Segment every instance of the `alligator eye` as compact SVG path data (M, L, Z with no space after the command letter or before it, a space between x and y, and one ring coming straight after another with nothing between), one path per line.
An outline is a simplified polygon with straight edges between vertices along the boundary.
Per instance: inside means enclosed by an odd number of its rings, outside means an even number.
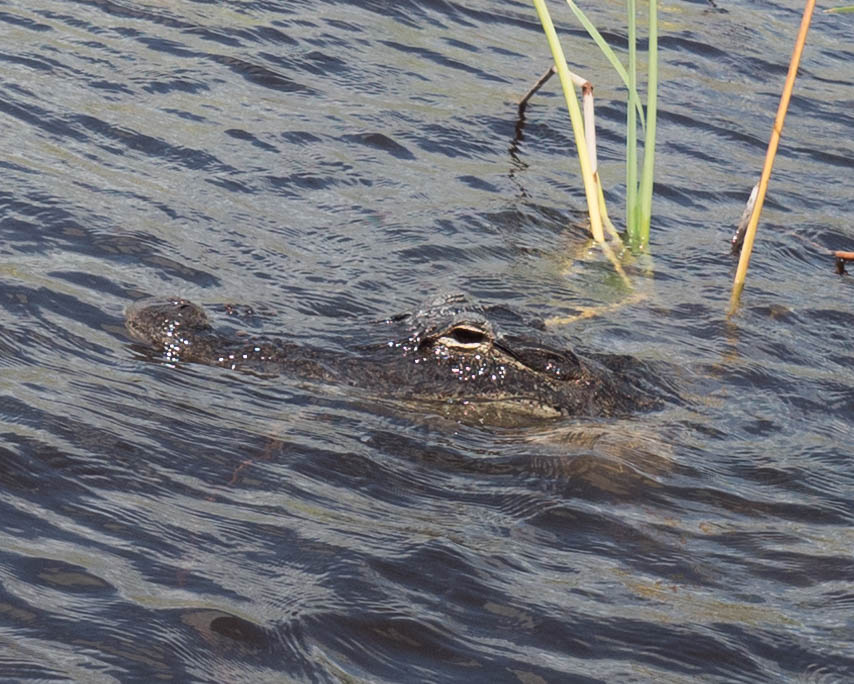
M482 344L486 339L485 333L481 330L469 327L457 326L450 332L453 339L461 344Z
M440 337L440 341L447 346L462 348L473 348L481 346L489 341L489 335L483 330L472 326L464 325L457 325L445 333Z

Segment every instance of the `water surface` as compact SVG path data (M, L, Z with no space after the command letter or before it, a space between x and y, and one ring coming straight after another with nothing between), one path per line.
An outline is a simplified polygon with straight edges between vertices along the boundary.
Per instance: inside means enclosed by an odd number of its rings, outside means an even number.
M4 0L0 2L0 366L0 676L8 681L509 681L845 681L854 678L854 489L851 277L836 276L828 251L854 245L851 223L854 82L848 17L816 15L784 134L740 315L724 320L734 264L726 244L762 162L801 7L795 2L673 2L662 7L659 151L651 258L627 267L641 297L630 300L606 261L586 244L581 191L557 84L537 94L520 129L514 102L550 62L534 9L524 2L159 2ZM556 329L576 349L631 354L653 371L665 403L656 411L613 420L569 419L505 429L458 424L414 407L391 406L351 390L150 361L123 333L123 311L142 295L182 294L225 319L224 302L252 308L254 315L230 319L233 326L351 353L354 345L382 334L376 322L450 289L540 317L564 317L594 306L600 314ZM621 214L624 104L605 61L554 5L573 62L596 86L601 168L613 214ZM625 43L621 2L602 2L590 14L615 46Z

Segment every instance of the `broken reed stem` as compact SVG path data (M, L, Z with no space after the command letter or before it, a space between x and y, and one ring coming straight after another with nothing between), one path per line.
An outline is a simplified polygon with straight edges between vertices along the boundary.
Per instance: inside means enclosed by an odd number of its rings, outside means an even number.
M585 134L585 141L587 148L593 174L598 175L598 164L596 142L596 137L593 92L593 85L586 78L580 85L582 92L582 106Z
M547 70L520 100L518 106L519 116L523 115L528 103L531 98L556 72L556 68L553 64Z
M836 250L833 254L835 258L836 270L839 275L843 275L847 273L844 265L849 261L854 261L854 252Z
M595 119L595 107L593 93L594 87L590 81L570 70L568 74L574 85L580 88L582 92L582 103L583 125L585 137L585 144L597 191L600 213L603 226L622 251L623 244L618 232L613 225L608 216L601 181L598 175L598 164ZM519 101L519 115L523 116L529 100L551 77L556 71L555 66L551 66L546 71Z
M596 138L595 111L592 82L570 72L574 81L582 90L583 113L586 143L595 181L602 223L612 240L621 252L624 247L621 237L611 221L608 215L602 184L598 172L597 143ZM631 289L631 285L628 278L619 263L613 251L609 249L604 251L627 286Z
M578 307L579 313L567 316L557 316L546 319L543 323L548 327L570 324L582 320L588 319L614 311L626 306L635 304L646 299L648 294L638 292L634 292L621 301L607 305L586 307Z
M595 182L587 153L582 116L569 71L568 65L555 29L544 0L532 0L547 39L564 95L570 116L585 193L592 232L595 240L601 244L604 240L604 235Z
M788 72L771 135L760 180L756 201L745 235L731 296L729 313L731 317L738 308L740 294L743 288L760 214L762 209L774 160L779 143L786 114L815 4L815 0L807 0L798 34L790 62Z
M601 223L616 247L617 251L604 241L604 233L601 239L595 239L627 288L633 290L631 282L621 265L618 252L621 253L624 247L621 237L608 216L602 185L598 172L595 125L595 109L592 83L571 71L567 72L574 85L582 90L582 108L585 145L594 181ZM551 66L519 101L519 117L523 116L529 99L556 73L556 66ZM590 226L595 238L595 230Z

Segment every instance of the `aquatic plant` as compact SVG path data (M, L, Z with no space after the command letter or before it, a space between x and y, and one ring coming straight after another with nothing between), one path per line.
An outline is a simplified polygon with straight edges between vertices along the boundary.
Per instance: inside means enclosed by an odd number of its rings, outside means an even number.
M759 182L753 189L740 225L733 240L734 250L741 246L741 251L730 300L729 315L735 313L744 284L760 215L783 127L784 122L816 0L807 0L789 66L787 77L784 85L766 153L765 161ZM745 225L745 218L749 217Z
M647 250L649 241L653 184L657 89L657 11L655 1L649 2L648 38L647 104L645 112L637 93L637 13L636 0L627 0L628 68L624 67L621 61L599 32L573 0L565 0L575 16L620 76L627 89L626 172L626 231L631 247L636 250ZM596 166L595 139L595 125L593 120L592 87L589 81L571 73L544 0L532 0L547 38L564 94L571 120L588 207L592 233L595 240L604 246L604 226L609 227L603 191ZM638 126L644 133L642 170L638 178ZM585 100L585 115L583 119L574 87L581 87Z

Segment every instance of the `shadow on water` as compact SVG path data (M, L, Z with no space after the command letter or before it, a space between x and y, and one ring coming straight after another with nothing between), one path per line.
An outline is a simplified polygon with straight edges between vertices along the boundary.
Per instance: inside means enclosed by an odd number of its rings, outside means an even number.
M652 262L629 269L641 296L630 301L608 263L585 248L582 192L567 161L573 149L559 91L549 84L528 106L522 131L514 103L546 65L541 28L525 2L190 3L35 2L0 7L0 168L0 679L7 681L672 681L848 681L854 677L852 606L854 602L852 421L851 276L836 274L827 251L851 248L851 60L849 25L830 15L816 16L774 176L742 311L730 326L723 320L733 266L727 243L761 159L798 15L787 5L687 2L662 8L660 131ZM657 399L653 408L613 418L564 418L502 428L456 422L432 407L381 395L366 376L325 384L152 359L124 333L123 312L141 296L178 294L198 302L232 302L221 317L233 335L275 336L350 358L377 338L377 323L446 291L467 291L491 311L522 312L518 323L599 312L551 331L586 353L633 357L637 381ZM614 214L622 203L623 105L606 63L593 50L572 48L578 69L597 83L601 172ZM589 12L616 46L626 42L621 3L601 3ZM561 20L559 28L573 46L584 33Z

